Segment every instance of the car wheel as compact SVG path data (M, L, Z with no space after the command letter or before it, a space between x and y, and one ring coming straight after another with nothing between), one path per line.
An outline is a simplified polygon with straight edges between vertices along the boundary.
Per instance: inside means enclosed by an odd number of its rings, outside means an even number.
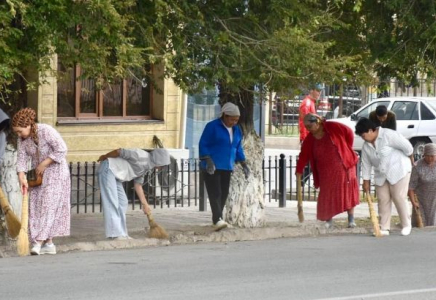
M415 159L419 159L419 158L423 157L424 153L424 148L425 144L429 143L429 141L425 139L412 139L411 142L413 146L414 149L413 152Z

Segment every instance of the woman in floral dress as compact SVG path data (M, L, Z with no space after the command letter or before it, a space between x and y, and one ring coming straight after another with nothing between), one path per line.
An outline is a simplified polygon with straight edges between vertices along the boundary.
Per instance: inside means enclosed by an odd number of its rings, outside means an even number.
M15 114L12 121L13 130L18 136L18 148L17 169L20 185L23 192L27 191L28 185L25 173L31 169L36 169L36 174L43 174L43 180L40 186L29 188L29 234L32 244L31 255L45 254L56 254L56 248L52 241L53 237L70 235L70 177L68 165L66 160L67 148L65 143L59 133L49 125L35 123L36 113L32 108L23 108Z
M436 144L431 143L425 145L424 152L424 158L420 159L413 168L409 185L409 190L408 195L413 205L420 208L419 210L421 214L424 226L436 226ZM413 217L412 222L413 223L417 222Z

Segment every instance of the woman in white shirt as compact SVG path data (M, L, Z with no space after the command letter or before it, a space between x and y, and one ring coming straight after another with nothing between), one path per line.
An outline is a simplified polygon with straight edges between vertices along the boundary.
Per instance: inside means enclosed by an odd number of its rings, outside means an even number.
M126 214L128 203L127 195L121 183L133 180L135 191L142 205L143 212L147 214L151 211L142 187L145 174L155 168L159 168L170 164L170 156L167 150L159 148L150 152L140 149L128 149L120 148L100 156L98 160L100 164L98 171L98 176L100 187L106 237L113 239L129 239L126 222Z
M365 142L362 148L362 166L363 188L364 192L369 192L370 188L371 169L374 168L374 182L378 199L378 207L380 218L381 235L389 235L391 219L391 214L392 202L394 203L399 215L402 227L401 235L409 235L411 231L411 223L409 210L407 199L408 188L413 161L413 148L409 141L396 131L386 128L378 127L370 120L366 118L361 118L355 126L355 133L363 138Z

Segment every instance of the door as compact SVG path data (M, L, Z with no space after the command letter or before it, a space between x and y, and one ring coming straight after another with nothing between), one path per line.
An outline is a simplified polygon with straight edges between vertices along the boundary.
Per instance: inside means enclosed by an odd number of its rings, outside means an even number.
M400 133L406 138L409 139L417 135L418 130L419 126L419 102L416 101L400 100L394 102L390 110L394 112L396 116L397 130Z

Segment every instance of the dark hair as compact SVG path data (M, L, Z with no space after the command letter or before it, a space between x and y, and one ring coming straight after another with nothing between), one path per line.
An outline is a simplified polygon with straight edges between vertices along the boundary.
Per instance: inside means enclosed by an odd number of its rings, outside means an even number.
M318 122L319 119L314 115L310 115L307 119L307 121L311 123L315 123Z
M360 136L361 134L366 133L370 130L376 130L377 127L376 124L367 118L361 117L355 126L355 134Z
M381 117L386 115L388 111L386 106L384 105L380 105L376 107L376 115Z

